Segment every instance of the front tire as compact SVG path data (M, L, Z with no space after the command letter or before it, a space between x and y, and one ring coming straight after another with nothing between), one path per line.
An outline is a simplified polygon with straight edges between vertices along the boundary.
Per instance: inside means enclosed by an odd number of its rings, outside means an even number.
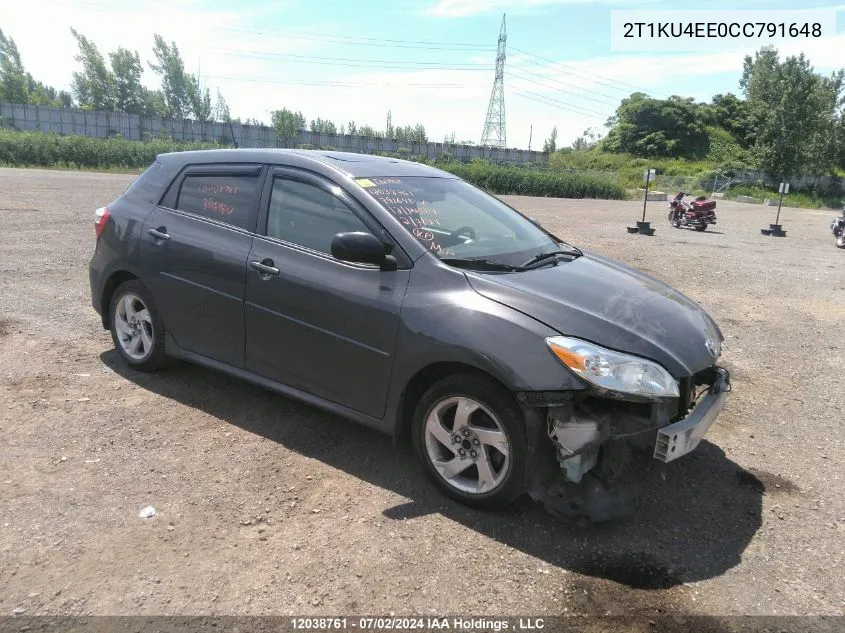
M441 379L424 393L415 410L412 426L413 444L427 476L443 494L463 504L480 509L495 509L504 508L525 492L528 444L524 418L520 409L511 395L491 379L474 374L458 374Z
M675 212L670 210L668 214L668 220L671 226L675 228L680 228L680 223L681 222L677 221Z
M695 226L695 230L701 232L706 230L707 229L707 225L705 224L700 224L702 225L697 225Z
M112 339L116 350L124 362L134 369L141 371L155 371L165 366L168 360L164 348L164 327L153 297L146 287L139 280L129 280L120 285L113 294L110 304L110 318Z
M837 247L841 248L845 248L845 230L842 231L836 241L836 243Z

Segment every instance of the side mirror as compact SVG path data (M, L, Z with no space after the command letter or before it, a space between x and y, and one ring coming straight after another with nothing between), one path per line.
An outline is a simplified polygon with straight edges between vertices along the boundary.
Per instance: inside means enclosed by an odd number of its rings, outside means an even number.
M336 234L333 238L331 244L331 255L339 260L354 263L371 264L376 265L385 270L396 270L396 259L389 255L385 246L380 239L368 232L346 232Z

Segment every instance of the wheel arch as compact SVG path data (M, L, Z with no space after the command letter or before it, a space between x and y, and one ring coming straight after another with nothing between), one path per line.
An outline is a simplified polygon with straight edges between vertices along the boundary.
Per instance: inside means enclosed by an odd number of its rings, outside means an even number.
M512 393L511 389L500 379L488 371L474 365L458 361L437 361L429 364L421 368L408 380L403 389L396 412L393 434L396 442L407 440L410 432L414 410L418 401L428 388L443 378L458 374L470 374L483 377L492 381L500 386L502 390L508 393Z
M131 271L125 268L121 268L111 272L106 279L101 294L101 316L103 327L108 330L111 326L110 319L110 311L111 301L115 292L120 285L127 281L136 280L143 283L138 275Z

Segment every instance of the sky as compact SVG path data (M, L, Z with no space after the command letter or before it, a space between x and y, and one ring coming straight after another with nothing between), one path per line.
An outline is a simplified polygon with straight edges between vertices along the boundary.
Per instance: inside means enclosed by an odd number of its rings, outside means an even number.
M506 14L507 50L504 79L507 147L539 149L556 126L558 147L568 144L590 126L605 134L604 124L625 97L637 90L662 99L675 93L707 102L714 93L738 93L744 55L759 49L760 42L714 43L706 50L621 52L611 42L611 12L623 10L656 11L710 9L719 20L730 20L730 10L753 9L768 17L772 10L824 8L836 11L836 32L827 37L778 41L781 56L805 53L817 72L828 73L845 65L845 4L840 0L776 0L642 1L604 0L28 0L9 4L0 15L0 28L16 41L26 70L39 80L60 89L69 89L77 50L70 26L95 42L104 55L120 46L139 51L145 66L144 84L154 89L159 83L146 62L151 61L154 32L178 45L189 72L198 73L214 95L218 87L229 104L232 116L270 122L270 112L283 107L302 112L307 120L318 118L384 129L389 110L394 126L423 123L430 140L480 141L495 76L496 46L502 21Z

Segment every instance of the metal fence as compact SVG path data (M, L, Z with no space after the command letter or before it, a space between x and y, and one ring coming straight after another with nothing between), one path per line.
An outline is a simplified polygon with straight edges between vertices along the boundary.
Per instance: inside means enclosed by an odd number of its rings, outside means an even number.
M295 147L326 148L357 153L386 153L433 159L446 155L456 160L467 162L479 158L490 160L495 163L525 166L546 164L547 155L542 152L513 149L481 148L477 146L427 142L411 142L351 135L313 133L302 129L296 138L279 138L274 128L236 123L231 124L218 122L204 123L188 120L169 119L158 116L142 116L118 112L90 111L74 108L55 108L42 106L0 103L0 126L21 131L35 131L102 138L117 136L137 141L159 138L168 138L184 142L212 141L230 145L235 141L239 147L259 148L268 147Z

